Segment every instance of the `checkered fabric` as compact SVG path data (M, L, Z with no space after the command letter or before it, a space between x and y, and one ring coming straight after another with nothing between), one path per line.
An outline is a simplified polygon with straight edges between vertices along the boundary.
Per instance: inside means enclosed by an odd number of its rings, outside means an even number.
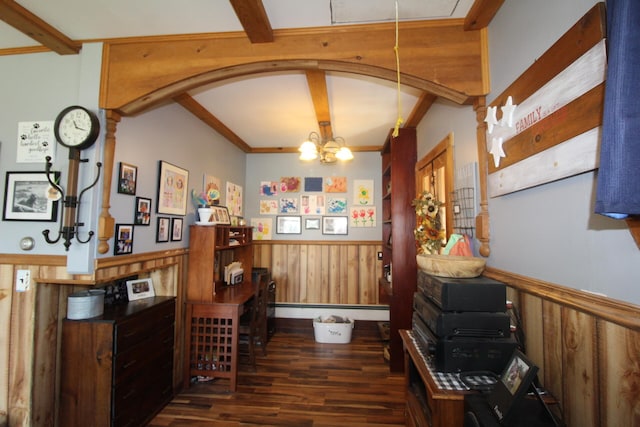
M419 341L415 337L413 331L408 331L408 334L412 340L416 349L417 349L421 356L430 373L434 379L439 389L446 390L452 390L461 391L470 390L470 388L461 381L459 373L448 373L436 371L432 361L432 357ZM483 375L476 376L466 376L465 379L468 383L474 386L490 385L495 383L496 379L492 377Z

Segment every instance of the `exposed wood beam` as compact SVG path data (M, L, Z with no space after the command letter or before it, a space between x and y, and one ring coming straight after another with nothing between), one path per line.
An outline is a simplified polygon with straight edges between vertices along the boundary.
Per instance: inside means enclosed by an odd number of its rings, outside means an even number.
M268 43L274 41L273 31L263 5L262 0L229 0L248 37L252 43Z
M487 27L497 12L504 2L504 0L475 0L464 21L464 30L478 30Z
M239 148L244 152L247 153L251 152L251 147L245 142L223 123L213 115L194 99L190 96L186 94L182 94L172 98L179 104L223 136Z
M60 55L75 54L79 53L82 44L72 40L32 13L14 1L8 0L0 0L0 19L9 25L20 31Z
M626 218L626 222L632 235L637 246L640 250L640 216L634 216L636 217L631 217L627 219Z
M436 96L432 94L427 92L423 92L403 126L404 127L416 127L430 108L437 98Z
M324 140L329 139L333 137L333 133L331 125L330 109L329 105L328 94L326 83L326 73L321 70L306 70L306 76L318 123L321 137Z

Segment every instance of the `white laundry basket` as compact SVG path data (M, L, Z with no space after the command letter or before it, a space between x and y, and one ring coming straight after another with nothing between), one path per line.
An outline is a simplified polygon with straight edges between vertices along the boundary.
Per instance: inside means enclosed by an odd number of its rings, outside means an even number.
M347 318L342 318L335 316L329 316L325 317L316 317L313 321L315 341L319 343L350 343L353 329L354 327L354 321Z

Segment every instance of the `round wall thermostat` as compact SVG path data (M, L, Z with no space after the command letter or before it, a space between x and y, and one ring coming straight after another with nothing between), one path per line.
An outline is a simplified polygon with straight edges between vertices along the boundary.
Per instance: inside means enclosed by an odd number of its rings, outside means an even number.
M31 250L35 246L35 242L33 238L31 237L25 237L20 240L20 248L25 251L27 251Z

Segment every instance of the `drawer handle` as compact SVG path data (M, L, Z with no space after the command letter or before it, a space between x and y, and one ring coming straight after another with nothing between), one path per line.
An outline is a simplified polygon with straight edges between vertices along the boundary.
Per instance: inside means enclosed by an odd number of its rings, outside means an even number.
M136 361L135 359L123 365L122 369L127 369L136 364L137 363L137 359Z

